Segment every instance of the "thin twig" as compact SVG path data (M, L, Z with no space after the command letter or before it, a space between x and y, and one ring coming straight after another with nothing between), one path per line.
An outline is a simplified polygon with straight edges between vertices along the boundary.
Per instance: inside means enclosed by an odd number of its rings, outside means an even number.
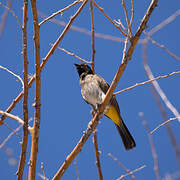
M178 74L180 74L180 71L176 71L178 72L173 72L169 74L160 76L157 77L146 81L140 83L136 83L135 85L129 87L119 91L115 92L114 95L120 94L121 93L132 89L136 87L144 85L148 83L150 83L157 80L165 78Z
M40 121L41 103L41 77L40 58L40 49L39 32L38 17L37 13L36 0L31 0L31 4L33 19L34 36L35 62L35 111L33 127L32 136L31 153L30 157L29 176L29 180L35 180L36 170L36 166L38 149L39 135Z
M126 22L128 26L128 35L131 40L132 34L131 26L130 26L128 14L125 2L126 1L122 0L122 6L123 6L126 19Z
M76 54L69 51L63 48L58 47L56 48L66 53L67 54L72 56L78 59L83 62L88 63L86 64L91 64L91 62L84 59L76 55ZM52 46L53 46L53 44L49 44Z
M77 180L80 180L79 169L78 171L77 163L77 159L75 159L74 162L76 172L77 178Z
M171 118L164 122L159 125L150 132L150 134L152 134L156 131L161 127L167 124L172 121L176 120L180 117L174 117L176 118Z
M94 61L95 57L95 45L94 45L95 43L95 39L94 34L95 34L94 27L94 20L93 5L93 0L90 0L90 5L91 19L91 25L92 39L92 56L91 60L92 64L91 64L92 66L92 70L95 75Z
M23 124L19 124L21 125L14 130L13 128L13 130L8 136L0 145L0 149L3 148L8 141L11 137L12 136L15 134L17 134L17 130L18 132L23 126ZM30 122L33 120L31 119L28 121ZM18 135L18 137L19 137L19 136Z
M135 176L131 173L130 174L131 171L127 168L125 167L127 166L125 166L115 157L110 153L108 153L108 156L112 158L125 172L129 174L127 175L130 175L133 180L136 180Z
M15 18L20 28L21 30L22 28L22 26L18 18L14 12L14 11L9 8L10 7L3 5L0 1L0 6L1 6L9 11Z
M104 11L103 8L102 8L93 0L93 4L98 8L96 9L99 9L102 13L114 26L126 37L127 37L127 34L123 32L121 28L107 15Z
M23 90L24 88L24 83L21 77L18 75L14 73L10 70L9 69L4 67L0 65L0 68L6 71L14 76L19 79L22 85Z
M159 47L169 54L170 56L180 61L180 57L177 56L170 51L163 45L160 44L151 38L148 33L145 33L146 35L147 40L150 40L152 44L153 44Z
M134 17L134 4L133 0L131 0L132 10L130 23L130 27L132 27L132 25Z
M8 0L8 4L7 5L8 9L6 8L6 9L1 17L0 30L0 37L2 35L5 25L9 10L7 10L11 8L12 4L12 0Z
M39 27L40 26L47 21L53 18L59 14L62 14L64 11L69 9L73 6L81 2L82 2L82 0L78 0L76 1L75 1L71 4L70 4L66 7L60 10L55 13L54 13L45 19L41 22L39 23Z
M16 174L17 176L17 180L22 180L23 176L24 169L26 158L27 147L28 139L28 68L27 51L27 18L28 4L28 0L24 0L23 15L23 25L22 29L23 37L23 42L22 46L23 48L23 70L24 84L24 88L23 105L23 117L24 121L23 130L23 138L21 146L21 152L19 164L18 169Z
M99 180L103 180L102 172L100 162L100 158L99 157L100 153L98 149L97 136L97 130L94 130L93 135L93 139L95 151L96 157L96 164L98 169L99 179Z
M8 135L8 136L0 145L0 149L2 149L10 138L18 131L23 127L22 123L21 125Z
M135 169L124 175L121 175L121 177L115 180L119 180L123 179L131 174L135 174L134 173L139 171L146 167L146 165L142 165L142 166L136 169Z
M43 174L44 180L47 180L45 171L43 162L41 162L41 168L43 172Z
M113 21L120 26L121 26L124 31L124 33L125 31L127 35L128 33L128 32L122 23L120 19L116 20Z
M154 9L157 5L158 0L152 0L152 1L145 15L141 21L141 23L135 35L132 39L132 42L123 61L121 62L123 62L120 66L118 70L106 95L103 102L98 110L98 111L89 123L88 126L88 127L71 153L68 155L63 163L53 178L53 180L57 180L61 178L71 163L77 155L82 149L87 140L90 136L93 131L96 127L98 123L99 117L101 115L113 94L114 91L120 78L124 71L128 62L132 55L140 37L140 36L145 28L148 21ZM84 1L84 3L86 2L88 1Z
M144 113L140 112L139 115L141 118L143 124L147 132L150 145L151 149L154 162L154 169L156 176L157 180L161 180L160 172L159 171L158 158L155 147L154 142L152 136L150 132L150 129L148 124L146 120L145 121Z

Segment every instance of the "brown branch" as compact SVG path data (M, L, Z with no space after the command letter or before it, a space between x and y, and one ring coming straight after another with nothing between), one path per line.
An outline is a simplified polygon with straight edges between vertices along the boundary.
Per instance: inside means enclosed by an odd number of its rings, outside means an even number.
M102 172L100 162L100 157L99 159L100 152L98 150L97 136L97 132L95 129L93 132L93 140L95 149L96 159L96 164L98 169L99 179L99 180L103 180Z
M131 18L130 23L130 27L131 27L133 22L134 16L134 4L133 0L131 0L132 10Z
M166 121L165 121L159 125L150 132L150 134L152 134L156 131L161 127L167 124L172 121L176 120L180 117L175 117L177 118L171 118Z
M93 4L97 7L96 8L100 10L101 13L102 11L102 14L115 26L126 38L127 36L127 34L123 32L121 28L107 15L104 11L103 8L102 8L93 0Z
M161 89L159 85L156 81L155 81L151 83L152 93L157 104L161 112L162 118L165 123L168 118L167 114L162 104L159 96L157 95L160 94L160 96L164 98L165 95ZM167 124L166 126L167 130L170 140L175 152L178 164L180 170L180 151L178 147L178 145L175 138L170 124ZM144 44L143 49L143 60L144 68L146 72L146 74L149 79L154 78L150 68L148 64L147 53L147 44Z
M126 5L124 0L122 0L122 6L123 6L126 19L126 20L128 27L128 35L131 40L132 34L131 25L130 24L127 10Z
M92 60L91 58L92 66L92 70L95 75L94 63L95 53L95 48L94 41L95 43L95 39L94 35L95 37L94 33L95 35L94 28L94 20L93 5L93 0L90 1L90 5L91 19L91 25L92 39Z
M0 30L0 37L2 35L5 25L8 14L8 12L9 12L7 8L6 7L6 9L1 17ZM8 0L8 2L7 7L10 9L12 5L12 0Z
M36 168L37 157L38 149L39 133L40 123L41 97L41 83L40 58L40 51L39 32L38 17L37 13L36 0L31 0L31 4L33 19L34 37L35 56L35 111L33 128L32 135L31 153L30 157L29 176L29 180L35 180Z
M130 174L130 170L123 165L119 160L110 153L107 155L112 158L125 172L129 174L127 175L130 175L133 180L136 180L135 176L131 173Z
M141 113L139 113L139 115L141 118L143 124L147 132L150 145L151 149L154 162L154 169L156 176L157 180L161 180L162 179L160 175L158 162L158 158L155 147L154 142L152 136L150 132L150 129L148 124L146 120L145 119L144 115L141 111Z
M76 1L75 1L71 4L64 8L60 10L55 13L54 13L50 16L45 19L41 22L39 23L39 27L40 26L47 21L53 18L59 14L63 13L64 11L69 9L75 5L81 2L82 2L82 0L78 0Z
M132 89L139 86L144 85L148 83L150 83L157 80L169 77L176 74L180 74L180 71L176 71L178 72L173 72L169 74L160 76L157 77L146 81L140 83L136 83L135 85L129 87L119 91L115 92L114 95L120 94L121 93Z
M83 62L90 64L91 64L91 62L84 59L71 52L70 52L63 48L58 47L56 48L66 53L67 54L72 56L78 59ZM51 46L53 46L52 43Z
M22 28L23 36L23 67L24 73L23 71L24 85L24 90L23 107L23 117L24 121L23 130L23 138L21 146L21 152L19 164L18 169L16 174L18 180L22 180L23 174L26 158L27 147L28 137L28 68L27 51L27 18L28 4L28 0L24 0L23 15L23 24Z
M42 71L42 70L49 59L50 57L53 53L54 52L58 45L64 37L66 33L67 33L70 28L72 24L83 8L87 2L89 0L85 0L77 11L74 15L74 16L71 17L68 23L65 27L63 31L54 44L47 54L40 66L40 71ZM16 105L20 100L21 99L23 95L23 91L20 92L22 93L20 93L6 110L7 113L11 112L11 111ZM35 75L33 75L28 84L28 88L30 88L32 85L35 79ZM4 114L1 118L0 122L0 126L2 125L6 117Z
M107 104L112 96L115 89L119 80L125 69L127 64L131 57L142 32L146 26L146 24L148 21L150 17L150 16L157 4L158 0L152 0L152 1L145 15L142 20L140 25L135 35L132 39L131 44L128 50L126 55L123 60L122 63L119 68L117 73L116 74L108 91L103 102L98 111L88 125L88 127L73 150L66 158L66 159L62 165L53 178L53 180L57 180L60 179L67 169L71 163L77 155L81 150L87 140L93 131L96 127L98 123L98 121Z

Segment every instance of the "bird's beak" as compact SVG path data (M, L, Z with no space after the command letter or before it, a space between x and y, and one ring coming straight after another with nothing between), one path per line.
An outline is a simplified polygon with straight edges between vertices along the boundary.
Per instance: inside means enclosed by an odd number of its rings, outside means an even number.
M74 63L74 64L76 67L77 68L81 65L77 64Z

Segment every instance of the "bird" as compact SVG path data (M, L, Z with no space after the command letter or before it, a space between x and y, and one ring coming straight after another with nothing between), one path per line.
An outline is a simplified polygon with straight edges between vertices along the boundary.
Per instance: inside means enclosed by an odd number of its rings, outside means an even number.
M99 106L101 105L110 86L109 85L100 75L96 74L94 74L91 68L91 67L84 63L80 64L74 64L79 75L80 79L81 90L81 94L83 98L86 103L90 104L95 112L97 111ZM137 146L133 138L123 120L120 114L120 111L118 103L115 96L113 95L105 109L103 113L106 116L113 121L120 135L125 148L127 150L133 149L133 148Z

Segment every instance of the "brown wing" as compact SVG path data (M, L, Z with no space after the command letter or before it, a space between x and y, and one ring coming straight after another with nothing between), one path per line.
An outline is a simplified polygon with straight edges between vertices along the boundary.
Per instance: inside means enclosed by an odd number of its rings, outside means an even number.
M99 86L104 93L106 94L110 86L109 85L102 77L96 74L97 75L93 75L97 77L96 78L99 84ZM118 103L114 95L113 95L110 101L110 105L111 103L115 108L120 115L120 111Z

